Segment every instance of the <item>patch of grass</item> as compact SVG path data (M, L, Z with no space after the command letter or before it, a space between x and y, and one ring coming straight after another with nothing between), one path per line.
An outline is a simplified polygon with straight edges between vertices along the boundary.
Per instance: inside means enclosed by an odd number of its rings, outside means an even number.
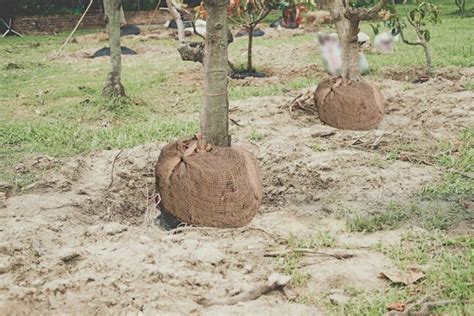
M240 86L231 84L229 88L229 100L239 100L254 97L281 95L287 92L292 90L306 88L317 84L317 81L313 78L301 76L293 79L286 83L267 84L260 86Z
M300 265L300 261L302 254L297 252L292 252L292 253L279 257L279 265L281 272L291 277L291 283L292 285L301 287L306 286L307 282L312 278L310 274L301 270ZM317 249L321 248L334 247L336 242L334 237L327 231L320 230L316 232L312 238L304 239L298 238L292 234L288 237L287 242L289 249L305 248L312 249Z
M463 84L464 88L468 90L474 91L474 80L470 80L472 81L468 81Z
M313 236L312 238L302 239L298 238L292 234L288 237L287 243L290 248L301 248L316 249L323 248L334 247L336 243L335 237L330 234L330 232L322 230L318 230Z
M322 152L327 150L327 148L323 145L318 143L314 143L309 146L314 152Z
M347 219L347 225L350 231L365 232L369 233L385 229L393 229L397 228L404 223L411 216L412 212L416 211L415 206L411 205L410 207L403 207L396 203L390 202L385 211L371 215L363 215L357 214L355 217Z
M399 144L392 149L391 149L387 155L387 160L395 160L399 159L400 154L404 152L408 152L412 153L417 151L418 149L417 145L413 143L408 142Z
M440 142L438 146L441 151L437 158L437 163L446 169L441 183L431 184L424 187L420 195L425 199L434 200L445 200L457 203L464 199L471 199L474 195L474 129L470 128L463 131L459 137L459 141L454 143L444 142Z
M474 275L474 238L467 236L451 237L443 233L413 232L404 236L400 245L387 247L380 245L374 248L388 256L402 269L407 269L414 266L422 267L425 274L424 278L418 283L406 286L397 286L393 285L377 292L345 291L351 298L348 304L341 307L327 306L331 310L346 315L380 315L385 313L387 304L399 301L408 303L428 296L429 301L450 300L456 300L457 303L433 310L433 313L444 313L450 315L470 315L474 309L472 301L474 290L472 286L472 279Z
M386 210L382 212L369 215L364 215L358 214L353 217L350 217L345 221L349 231L371 233L376 231L396 229L406 225L421 227L428 230L447 230L453 225L459 222L467 219L470 215L468 211L461 209L450 204L436 201L429 202L413 199L409 204L400 204L393 202L389 203Z
M139 144L156 141L168 141L172 138L192 134L196 132L198 128L196 122L162 121L153 121L139 122L105 128L97 127L86 127L73 123L59 122L33 122L29 124L18 122L1 122L0 127L0 155L4 155L13 150L20 152L32 152L57 156L67 156L81 153L96 149L126 148L135 146Z
M382 168L382 169L386 167L387 167L388 163L383 157L383 156L376 154L374 154L370 160L370 165L375 167Z
M258 131L255 127L252 127L252 128L248 136L248 139L251 141L257 142L262 140L264 137L264 135L259 132Z
M364 215L358 214L347 219L347 225L350 231L367 232L373 232L385 229L395 229L407 224L416 225L431 230L439 229L444 230L457 223L465 220L470 221L474 220L474 216L469 208L474 192L474 178L473 174L474 168L474 129L466 129L461 134L458 140L454 142L440 141L437 146L436 161L438 165L444 169L444 174L441 182L426 185L417 196L413 197L408 203L398 203L392 202L388 204L386 210L376 214ZM416 146L410 143L400 145L390 152L387 159L396 159L401 152L414 152L418 150ZM467 200L467 206L463 205Z
M290 284L294 286L302 287L306 286L311 277L310 273L305 272L300 269L300 260L301 254L296 253L292 253L281 258L280 269L282 273L291 277Z

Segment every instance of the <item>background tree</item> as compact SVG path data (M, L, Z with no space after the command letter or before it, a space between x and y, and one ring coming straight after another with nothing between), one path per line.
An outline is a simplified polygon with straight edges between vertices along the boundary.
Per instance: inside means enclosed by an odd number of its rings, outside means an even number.
M103 89L102 94L109 97L125 96L125 91L121 81L121 56L120 33L121 14L120 11L122 5L121 0L104 0L104 5L108 36L109 36L110 56L110 61L111 69L107 76L104 88Z
M359 52L358 41L359 25L362 20L368 20L379 19L379 13L388 0L381 0L371 8L356 8L347 0L333 0L331 8L331 15L334 22L341 42L342 54L342 68L340 77L331 79L323 80L318 86L315 93L315 102L321 121L338 128L346 129L365 130L375 128L383 118L383 98L376 86L363 80L358 65Z
M378 4L370 8L357 8L350 5L349 1L341 0L334 0L331 11L332 16L335 22L337 32L341 41L342 51L342 78L349 80L357 81L361 80L361 75L357 63L359 50L357 37L360 30L359 25L362 20L372 20L380 18L379 13L388 0L380 0Z
M179 11L180 7L178 3L174 0L166 0L166 3L171 16L175 22L177 26L178 34L178 39L179 43L184 43L185 41L185 35L184 24L182 20L181 15Z
M459 10L459 12L464 18L465 14L465 0L455 0L455 3Z
M274 9L278 7L278 0L230 0L227 11L230 22L246 29L248 33L248 39L247 60L246 71L250 73L256 71L253 67L252 59L253 37L253 33L257 25Z
M404 44L415 46L421 46L424 52L426 65L426 70L428 75L431 75L432 71L432 59L428 44L431 38L431 33L427 26L429 24L436 24L441 23L440 12L437 6L428 0L416 0L416 6L411 10L407 8L406 1L404 2L405 18L398 14L395 4L390 8L392 13L388 24L398 32ZM408 40L404 31L408 25L412 27L416 35L416 40Z

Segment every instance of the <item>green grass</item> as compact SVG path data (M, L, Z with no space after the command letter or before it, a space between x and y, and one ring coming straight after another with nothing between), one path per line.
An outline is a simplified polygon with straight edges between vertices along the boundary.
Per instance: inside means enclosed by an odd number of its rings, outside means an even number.
M290 252L289 254L283 255L278 258L278 264L279 268L282 273L291 277L290 285L297 287L305 287L311 278L310 274L301 270L301 265L300 260L303 255L299 252ZM292 234L290 234L287 240L287 245L290 250L299 248L316 249L334 247L336 243L335 238L329 232L322 230L317 230L312 238L302 239L298 238Z
M474 91L474 80L469 80L471 81L468 81L465 83L464 84L465 89L469 90Z
M458 203L464 199L471 199L474 195L474 128L470 128L464 130L461 134L458 142L452 144L448 142L440 142L439 147L440 153L437 157L437 163L445 169L442 182L435 184L431 184L425 187L421 193L421 196L427 199L432 200L442 199Z
M373 214L355 214L347 219L347 226L351 231L366 232L373 232L386 229L395 229L408 224L416 225L431 230L445 230L462 221L472 221L474 218L469 206L470 201L474 195L474 129L465 129L461 134L458 141L452 143L442 140L438 145L437 152L432 153L437 163L444 171L441 182L432 183L425 186L417 196L413 197L411 201L402 203L394 201L388 204L386 210ZM387 159L396 159L400 152L414 152L420 149L410 143L399 145L388 154ZM467 201L468 205L463 204Z
M96 149L126 147L150 141L167 140L196 131L202 97L200 76L183 83L189 74L201 71L200 65L180 61L174 48L176 43L171 39L145 41L144 45L164 51L156 58L150 58L143 55L123 59L123 83L130 100L110 102L101 98L100 94L109 65L108 58L93 60L77 58L52 58L68 34L61 33L56 35L26 36L22 38L8 37L0 40L0 137L1 151L0 180L13 177L12 166L35 155L49 155L63 157L79 154ZM442 1L443 24L433 28L432 50L434 66L473 66L473 39L468 30L473 20L449 14L457 9L452 2ZM314 32L282 39L265 37L255 38L255 67L261 70L272 69L272 61L258 58L258 49L264 47L269 50L304 49L304 58L292 61L299 66L321 63L317 46L317 37ZM293 90L314 86L321 78L304 73L254 86L246 86L235 80L229 84L229 99L236 100L264 96L281 95ZM368 55L373 75L378 77L384 67L408 67L423 63L423 55L420 50L398 43L398 51L392 55ZM246 38L239 38L229 46L230 59L237 65L245 63ZM71 43L64 49L68 53L76 53L83 49L102 48L106 43L92 43ZM446 187L427 188L425 194L443 194L451 189L449 184L464 181L447 176ZM77 35L94 32L97 30L79 30ZM362 23L362 30L371 33L367 23ZM473 89L472 81L465 84L467 89ZM308 49L308 43L314 43L315 50ZM19 175L28 182L31 175ZM322 30L333 31L334 27L326 26ZM262 140L259 135L249 135L256 140Z
M445 306L431 312L436 313L444 313L448 315L470 315L474 310L473 300L474 296L474 290L472 283L474 276L474 238L466 236L459 236L451 237L443 233L421 232L419 233L409 233L404 236L400 245L387 247L382 245L375 246L374 250L380 251L394 261L403 271L415 266L423 267L424 277L420 282L406 286L400 286L392 285L383 290L371 293L346 289L346 294L351 297L349 303L340 308L328 305L329 309L340 314L349 315L380 315L385 313L387 304L399 301L403 302L416 301L427 296L429 301L450 300L456 300L455 304Z

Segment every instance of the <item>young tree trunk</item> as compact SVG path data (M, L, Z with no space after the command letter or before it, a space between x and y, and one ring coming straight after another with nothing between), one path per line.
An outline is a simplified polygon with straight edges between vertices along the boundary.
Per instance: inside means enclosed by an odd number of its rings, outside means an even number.
M176 8L176 3L172 0L166 0L167 6L170 13L177 26L178 32L178 40L181 44L185 42L185 36L184 25L180 14Z
M249 73L253 71L252 58L252 53L253 37L254 27L252 24L248 29L249 34L248 37L248 43L247 62L247 70Z
M342 51L342 66L341 77L345 79L356 81L362 80L358 64L359 46L358 48L357 36L359 32L359 20L346 18L344 15L345 10L343 2L344 1L338 0L333 1L332 16L334 17L336 28L340 38Z
M124 88L121 83L121 57L120 34L120 16L121 0L104 0L104 6L106 17L108 34L109 38L110 54L111 70L108 75L102 93L105 96L125 96Z
M425 56L427 74L430 75L432 74L432 63L431 54L429 50L428 44L426 42L422 37L417 30L415 26L414 27L417 34L417 41L413 41L413 42L406 39L405 34L402 28L401 27L399 19L397 22L398 26L398 28L400 31L400 35L403 43L404 43L411 46L420 46L423 48Z
M465 16L465 0L455 0L455 4L456 4L460 12L463 17Z
M422 47L424 51L428 75L430 75L431 77L432 71L432 62L431 55L429 49L429 48L426 42L421 42L420 44Z
M227 8L228 0L205 0L204 3L206 11L208 15L206 30L205 52L203 65L204 71L204 103L203 110L201 114L201 130L206 141L217 146L230 146L230 136L228 132L228 100L227 87L228 81L227 77L228 73L228 39Z
M123 26L127 24L123 8L123 5L120 5L120 26Z

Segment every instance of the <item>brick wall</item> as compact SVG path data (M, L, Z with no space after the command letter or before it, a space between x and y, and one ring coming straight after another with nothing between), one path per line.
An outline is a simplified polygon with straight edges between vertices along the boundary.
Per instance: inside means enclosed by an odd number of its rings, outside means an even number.
M17 16L13 18L13 28L17 31L23 34L49 34L67 31L71 31L79 20L81 16L77 16L70 14L64 14L60 15L36 16ZM95 28L100 28L105 26L102 12L88 12L79 26L80 29ZM130 11L125 13L127 23L141 25L149 24L154 11ZM159 10L153 19L152 24L163 24L170 17L167 11Z

